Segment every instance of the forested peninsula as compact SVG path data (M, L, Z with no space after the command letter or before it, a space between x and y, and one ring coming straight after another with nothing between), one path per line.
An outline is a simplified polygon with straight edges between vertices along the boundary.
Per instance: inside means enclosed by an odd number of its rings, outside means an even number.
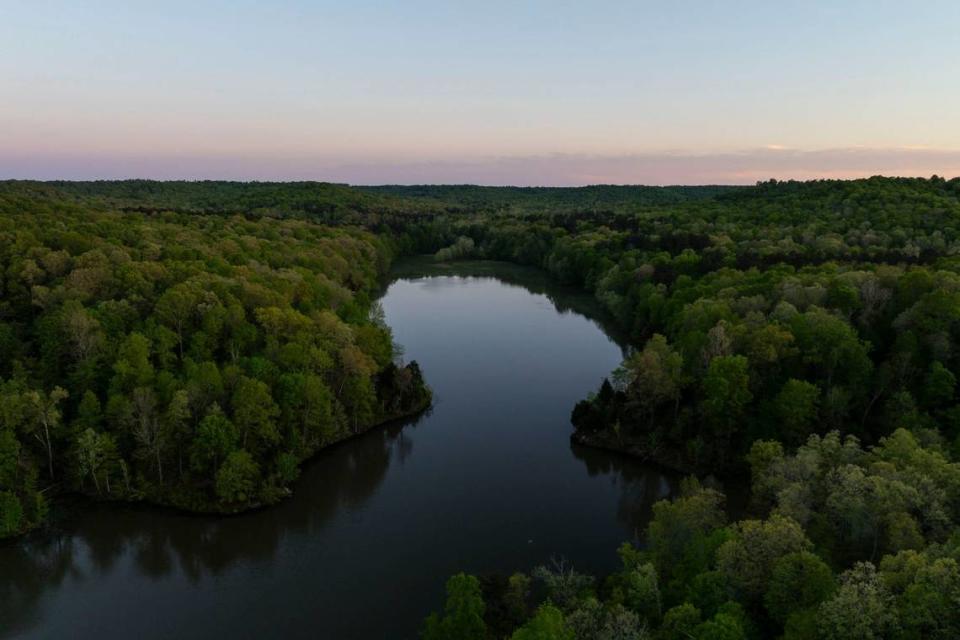
M196 510L230 512L275 501L288 492L301 462L327 444L429 405L429 373L401 360L374 302L390 264L399 255L435 254L437 260L494 259L541 267L558 282L591 292L627 336L632 348L622 366L571 411L576 441L631 453L694 474L679 499L657 503L643 548L622 547L623 569L611 576L586 576L561 563L505 578L451 577L445 609L425 621L424 638L951 638L960 635L960 410L956 394L960 352L960 180L872 178L852 181L764 182L752 187L666 187L504 188L467 186L355 188L319 183L125 182L0 182L0 536L13 536L42 523L51 497L72 491L103 499L142 500ZM748 478L752 488L748 517L732 523L711 476Z
M50 497L70 490L101 499L152 502L196 511L229 513L274 502L285 496L298 473L298 465L321 448L386 421L417 413L429 404L430 394L415 363L398 364L390 333L372 304L395 249L391 240L354 226L325 227L302 216L269 215L237 200L229 213L204 208L223 190L238 196L241 185L160 185L148 183L44 184L7 182L0 186L0 265L3 274L0 335L0 536L11 536L43 523ZM323 185L311 188L315 198L339 207L339 189ZM194 208L183 204L183 192Z

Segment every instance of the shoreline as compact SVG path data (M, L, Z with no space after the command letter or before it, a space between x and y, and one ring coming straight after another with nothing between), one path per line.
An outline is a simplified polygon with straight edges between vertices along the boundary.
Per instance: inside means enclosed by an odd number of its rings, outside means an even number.
M186 516L228 518L254 512L272 507L293 496L295 492L295 486L299 481L299 476L276 500L269 502L254 502L228 508L218 508L214 504L201 504L195 507L185 502L157 500L155 496L145 496L133 499L129 498L110 499L73 491L66 491L50 497L49 506L51 514L59 507L63 508L65 503L79 504L85 502L125 509L145 509L171 512ZM298 462L298 470L314 461L320 455L337 446L348 442L378 429L383 429L417 419L430 410L433 405L432 390L425 401L409 411L390 416L375 422L355 432L348 432L323 445ZM61 518L53 517L51 521L42 526L29 529L10 537L0 540L0 546L18 544L32 536L42 536L55 533ZM66 520L74 516L73 512L60 514Z
M656 449L651 449L638 442L612 436L603 431L589 434L574 430L570 437L571 441L579 445L622 454L638 459L641 463L650 464L671 471L688 475L702 475L705 470L685 459L682 455L674 451L662 448Z

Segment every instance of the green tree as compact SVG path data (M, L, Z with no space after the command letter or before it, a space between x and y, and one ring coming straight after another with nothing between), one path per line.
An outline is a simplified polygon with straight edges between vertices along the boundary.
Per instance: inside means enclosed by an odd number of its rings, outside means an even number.
M443 616L433 613L427 619L421 637L425 640L485 640L486 626L483 618L485 607L479 581L473 576L461 573L451 577L447 582L446 587L447 598Z
M817 386L808 382L790 378L784 385L774 400L775 412L778 422L780 434L787 443L795 445L802 443L812 431L816 423L818 402L820 391Z
M178 467L178 471L181 478L183 477L183 452L189 440L193 434L189 432L189 420L191 416L188 391L179 388L172 396L162 418L164 431L167 438L171 439L176 447Z
M530 577L523 573L518 572L510 576L503 598L505 608L510 619L515 625L519 624L526 619L528 612L528 602L530 594L531 581Z
M97 493L101 494L100 477L102 469L107 463L110 448L106 440L107 436L100 434L89 427L77 437L75 451L77 469L82 483L88 477L92 479Z
M113 388L121 392L128 392L137 387L147 387L151 385L155 375L155 371L150 359L151 342L144 335L135 332L130 334L124 339L119 348L117 358L114 364L114 373Z
M0 491L0 538L12 536L20 532L23 522L23 510L17 495L10 491Z
M612 599L651 623L659 621L662 613L662 603L657 573L652 563L647 563L637 566L627 567L617 578Z
M140 448L141 455L145 458L153 461L156 466L158 483L162 486L164 482L163 473L163 460L169 441L169 433L158 411L156 395L151 388L139 387L132 392L133 426L133 434Z
M821 638L828 640L878 640L892 636L899 628L894 599L885 586L871 563L857 563L853 568L840 575L839 586L833 597L821 604L818 610L818 626Z
M80 403L77 409L77 416L74 422L74 426L79 430L92 429L96 430L101 426L103 419L103 413L101 404L99 399L94 392L87 390L83 395Z
M561 610L549 603L548 603L541 606L533 617L522 627L516 630L511 636L511 640L574 640L573 632L567 625Z
M27 424L29 430L45 449L47 455L49 476L52 481L55 477L54 470L54 455L53 442L58 433L62 423L62 415L59 404L70 395L66 390L60 387L55 387L50 393L45 393L34 391L30 391L25 394L26 406L29 416Z
M715 490L701 488L698 483L686 483L682 496L671 501L665 500L655 503L653 507L653 515L647 530L648 547L654 563L660 573L667 575L678 567L690 548L698 545L713 530L724 525L727 519L723 508L724 496Z
M642 351L636 352L624 363L629 392L642 408L652 422L658 407L664 403L669 402L675 405L679 402L683 382L682 378L683 360L682 356L672 349L663 335L655 334L646 344Z
M722 573L734 590L750 600L758 600L764 595L777 562L783 557L789 554L806 551L812 546L801 527L791 519L775 514L766 520L743 520L733 527L734 536L722 545L717 553L718 570Z
M260 468L247 451L241 449L230 453L218 471L216 477L216 491L219 498L225 502L246 502L253 499L260 481Z
M220 411L218 406L214 406L210 413L200 422L197 432L191 447L191 464L196 471L213 470L218 469L222 461L239 446L239 434L234 424Z
M904 591L898 601L903 637L920 639L945 640L960 637L960 566L955 558L939 558L926 564L918 569L912 582Z
M775 562L764 598L764 604L771 618L782 624L795 612L816 607L833 593L835 586L833 574L828 565L812 552L803 551L785 555Z
M264 383L244 376L240 378L233 395L233 420L241 434L242 446L246 447L255 443L257 447L269 446L277 443L280 437L275 420L279 414L279 410L273 399L268 386Z
M657 640L686 640L693 637L696 629L701 624L701 611L691 604L686 602L668 610L664 615L662 623L655 636Z
M750 382L747 359L742 356L720 356L711 360L703 382L704 399L702 405L707 421L713 427L715 437L722 443L726 442L739 425L748 405L753 397L749 387ZM725 445L719 444L722 450Z
M18 475L18 466L21 450L21 446L13 430L0 427L0 487L5 487L9 488L14 486Z
M692 637L698 640L745 640L747 636L739 620L732 615L724 613L718 613L711 619L702 623L694 629Z
M935 408L945 406L951 402L955 394L956 376L939 361L935 361L931 364L924 381L924 389L923 398L927 405Z

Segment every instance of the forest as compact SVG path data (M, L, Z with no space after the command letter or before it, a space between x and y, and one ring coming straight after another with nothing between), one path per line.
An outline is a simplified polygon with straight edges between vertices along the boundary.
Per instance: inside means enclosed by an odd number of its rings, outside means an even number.
M589 291L630 339L629 356L592 394L570 409L574 440L623 452L690 474L679 497L657 504L642 545L619 548L622 569L606 577L582 574L559 558L527 574L451 577L444 607L424 622L424 639L831 638L954 638L960 633L960 407L956 389L960 358L960 180L930 179L872 178L852 181L764 182L752 187L668 187L504 188L468 186L354 187L316 183L125 182L0 183L0 536L12 536L42 523L51 497L73 491L102 499L141 500L189 509L230 512L276 501L289 491L300 463L327 444L428 406L431 396L416 362L404 363L374 302L385 273L398 255L434 254L437 261L495 259L539 267L557 282ZM715 479L741 479L752 487L748 513L733 522Z
M702 477L750 478L751 496L747 517L730 522L722 492L691 477L678 498L657 503L641 549L625 544L619 551L623 570L607 576L582 575L559 558L531 572L506 577L458 575L448 581L446 607L425 621L422 638L558 638L604 640L624 638L953 638L960 635L960 414L955 385L960 368L960 267L957 263L960 181L877 178L856 181L766 182L751 188L691 192L688 198L666 204L637 195L623 203L594 197L578 204L572 191L556 205L505 207L494 201L482 216L462 215L449 223L450 242L436 257L493 257L542 266L558 280L590 290L629 334L634 349L618 370L572 412L576 441L626 452ZM452 195L444 188L434 195L456 201L476 192Z
M171 208L132 210L119 203L138 187L117 182L100 185L5 183L0 190L0 537L21 533L44 522L51 496L76 491L100 499L153 502L197 511L230 512L277 501L289 492L300 464L320 448L384 422L423 410L431 398L416 363L402 364L374 301L394 249L390 241L349 225L333 228L303 219L277 219L256 214L177 212L178 191L163 192ZM217 188L201 190L215 199Z

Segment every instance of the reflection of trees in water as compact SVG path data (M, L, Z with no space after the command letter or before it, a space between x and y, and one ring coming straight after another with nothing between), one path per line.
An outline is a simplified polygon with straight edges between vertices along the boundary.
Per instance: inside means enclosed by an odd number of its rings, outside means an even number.
M416 258L403 261L396 266L392 274L393 280L421 278L436 276L449 276L469 278L492 278L512 287L522 288L532 293L545 296L560 314L574 313L585 317L594 323L623 349L628 345L627 334L619 328L613 318L594 297L577 288L558 284L546 271L537 268L496 261L469 261L446 263L437 263L431 258Z
M627 455L571 443L571 450L575 458L584 463L590 476L609 475L612 481L620 487L621 491L618 501L617 517L624 524L630 527L636 543L643 543L646 528L652 517L652 507L657 501L674 497L679 494L679 484L684 475L678 472L656 467ZM732 522L747 516L750 491L749 483L735 478L722 481L713 476L699 477L701 482L724 493L726 500L727 517Z
M128 559L140 574L157 579L168 575L177 568L194 585L208 575L219 575L239 561L263 562L273 558L284 535L319 532L336 514L358 507L373 495L385 476L395 449L401 462L412 456L413 440L403 435L403 429L417 424L422 416L412 421L394 423L321 452L304 468L293 497L274 507L232 517L194 516L146 506L91 505L64 531L54 535L39 536L0 549L0 637L13 637L39 621L42 613L37 609L43 594L61 585L67 577L80 581L109 574L121 559Z
M585 464L588 474L592 477L600 475L609 476L612 482L620 488L617 510L617 518L633 532L634 542L642 542L645 536L645 530L652 516L652 507L657 501L675 496L678 490L681 474L655 468L628 456L571 443L571 451L576 458Z
M65 577L76 572L74 565L74 546L70 540L57 537L41 539L31 539L29 542L0 548L0 637L13 637L39 620L39 613L35 606L50 585L60 584Z

